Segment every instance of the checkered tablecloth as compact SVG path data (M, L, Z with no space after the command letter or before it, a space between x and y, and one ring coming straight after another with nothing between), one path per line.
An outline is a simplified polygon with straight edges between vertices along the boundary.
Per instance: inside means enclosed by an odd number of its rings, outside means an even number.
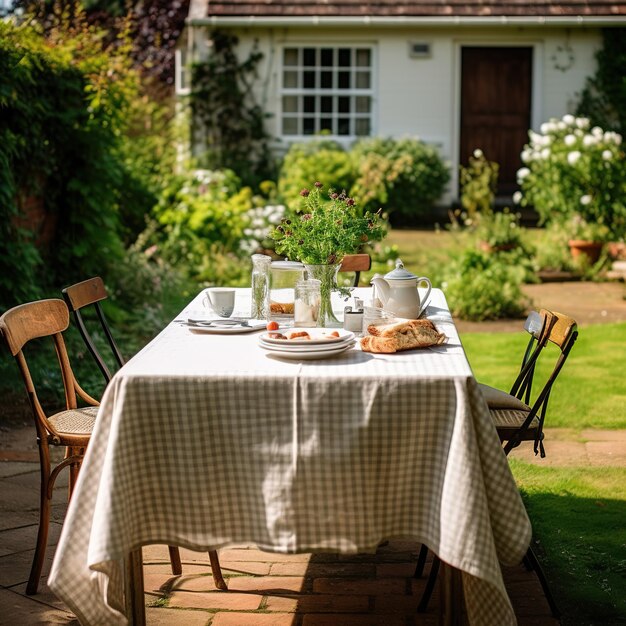
M519 564L530 542L530 524L484 402L471 371L442 293L434 289L427 314L450 339L444 346L390 355L371 355L355 349L328 360L298 362L275 359L258 347L258 333L235 335L199 335L174 321L117 374L105 392L94 431L67 516L49 579L50 588L77 614L83 624L123 624L123 558L133 548L155 542L205 551L234 543L255 543L265 549L282 553L328 551L349 553L374 550L384 538L407 537L426 544L446 562L462 571L469 623L490 626L517 623L502 581L499 563ZM200 295L180 314L180 319L202 314ZM247 291L237 292L237 309L247 311Z

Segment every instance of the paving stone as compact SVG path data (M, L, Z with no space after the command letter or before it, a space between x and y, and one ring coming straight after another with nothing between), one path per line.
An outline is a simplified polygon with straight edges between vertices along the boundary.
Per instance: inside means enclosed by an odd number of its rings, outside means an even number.
M376 578L411 577L414 575L416 569L417 563L416 561L409 561L411 562L399 563L385 563L376 565Z
M35 550L27 550L15 554L11 554L0 558L0 587L12 587L28 581L33 558ZM54 549L48 549L45 556L42 571L42 576L46 576L50 569L54 553Z
M257 594L225 592L218 592L209 593L182 591L174 591L170 597L168 606L172 607L191 608L199 608L209 610L231 610L238 611L257 610L260 606L263 600L263 595Z
M281 577L275 576L267 576L263 577L234 577L229 579L228 583L230 591L257 591L264 594L273 594L283 592L299 592L305 589L305 579L300 576L285 576Z
M0 517L0 531L2 531L38 523L39 514L37 510L25 511L5 511L0 509L1 514Z
M344 614L309 614L304 616L302 624L305 626L406 626L406 620L404 616L377 615L365 614L346 615Z
M33 625L60 626L79 626L78 620L67 610L60 611L43 603L23 596L10 590L0 589L0 604L2 611L0 622L4 624L12 624L22 626Z
M310 578L321 577L348 576L357 576L370 577L375 575L375 564L371 563L275 563L271 565L271 574L274 576L290 576L294 575L305 576Z
M266 552L256 549L240 549L226 548L218 552L220 560L241 561L257 561L274 563L283 562L308 562L312 556L311 554L298 554L290 555Z
M404 579L389 579L385 580L377 579L358 579L350 580L343 578L318 578L313 581L313 592L320 593L357 595L361 594L368 595L403 594L406 588L406 583Z
M36 546L38 528L38 524L30 524L32 525L0 531L0 555L5 555L20 552ZM62 525L52 521L49 525L47 546L51 549L57 545L61 531Z
M200 611L185 611L177 609L163 608L152 608L148 607L146 610L146 621L149 626L207 626L211 617L211 613Z
M389 595L377 596L374 601L374 612L384 614L390 613L393 614L416 615L418 606L421 599L421 593L412 596L406 595ZM436 607L436 602L434 599L431 608Z
M8 588L13 592L17 593L27 598L31 598L36 601L57 609L61 611L67 612L68 610L65 604L60 600L56 596L49 588L47 584L47 577L41 577L37 594L34 596L26 596L26 583L22 583L18 585ZM2 619L0 616L0 623L2 623Z
M335 595L314 594L310 595L302 595L290 597L286 596L267 596L265 609L269 611L278 612L317 613L329 612L333 613L344 612L366 612L369 607L369 598L364 595Z
M6 460L2 458L4 453L0 450L0 478L4 478L24 473L39 472L39 463L15 461Z
M276 613L272 614L252 613L221 612L216 615L211 623L211 626L295 626L295 617L291 614L282 614ZM339 622L333 625L338 626Z

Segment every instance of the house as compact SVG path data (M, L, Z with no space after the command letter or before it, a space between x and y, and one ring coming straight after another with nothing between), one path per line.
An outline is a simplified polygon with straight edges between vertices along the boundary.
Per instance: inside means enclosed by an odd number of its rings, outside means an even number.
M500 194L511 194L516 188L516 173L529 128L538 129L542 122L572 111L588 76L595 74L595 53L602 45L601 28L626 26L626 3L609 0L574 0L555 2L544 0L296 0L191 0L186 33L178 53L177 92L188 92L188 62L201 60L207 53L208 33L214 28L227 29L239 37L242 59L256 42L263 55L257 87L258 101L269 115L267 130L284 150L291 142L305 140L324 130L346 145L363 136L416 136L438 147L443 157L451 163L453 175L447 201L458 195L458 164L465 163L474 149L481 148L488 158L500 164Z

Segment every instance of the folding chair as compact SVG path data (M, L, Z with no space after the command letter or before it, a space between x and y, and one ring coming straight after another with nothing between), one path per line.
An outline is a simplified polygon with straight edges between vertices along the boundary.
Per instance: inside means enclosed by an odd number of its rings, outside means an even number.
M97 364L107 383L112 379L111 373L86 327L82 312L85 307L92 306L95 310L101 327L106 337L118 367L124 365L124 360L114 340L101 307L100 302L109 297L101 277L94 277L65 288L62 293L69 309L73 315L82 338ZM215 584L218 589L226 590L227 586L222 574L217 551L209 551L209 557L213 576ZM173 575L180 575L182 571L182 564L178 547L168 546L171 567Z

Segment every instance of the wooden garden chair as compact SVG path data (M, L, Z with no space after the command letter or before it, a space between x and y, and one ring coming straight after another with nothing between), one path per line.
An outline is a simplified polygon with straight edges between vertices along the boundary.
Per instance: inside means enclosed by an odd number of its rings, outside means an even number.
M73 315L78 329L87 347L97 364L107 383L112 379L111 372L87 329L83 315L84 308L91 306L95 309L100 325L104 333L118 368L124 364L124 359L112 335L100 303L109 297L101 277L94 277L65 288L62 293L69 310ZM214 582L218 589L226 590L227 586L222 574L217 551L208 551ZM178 547L168 545L172 574L177 575L182 574L182 564Z
M369 271L371 267L371 258L369 254L355 254L344 256L339 271L342 272L355 272L353 284L354 287L358 287L360 279L360 273L363 271Z
M524 441L533 441L535 454L539 453L545 458L543 427L551 391L556 380L578 336L577 324L573 317L543 309L538 314L534 312L529 315L524 328L531 336L524 355L520 371L509 393L481 384L481 390L486 399L492 419L506 455ZM553 369L531 405L530 400L536 364L540 355L550 342L558 348L558 355ZM547 580L533 550L530 546L524 558L525 566L536 573L554 617L558 618L560 613L548 585ZM441 559L434 556L427 584L417 611L422 613L426 610L435 585ZM418 560L415 576L421 578L428 549L422 546Z

